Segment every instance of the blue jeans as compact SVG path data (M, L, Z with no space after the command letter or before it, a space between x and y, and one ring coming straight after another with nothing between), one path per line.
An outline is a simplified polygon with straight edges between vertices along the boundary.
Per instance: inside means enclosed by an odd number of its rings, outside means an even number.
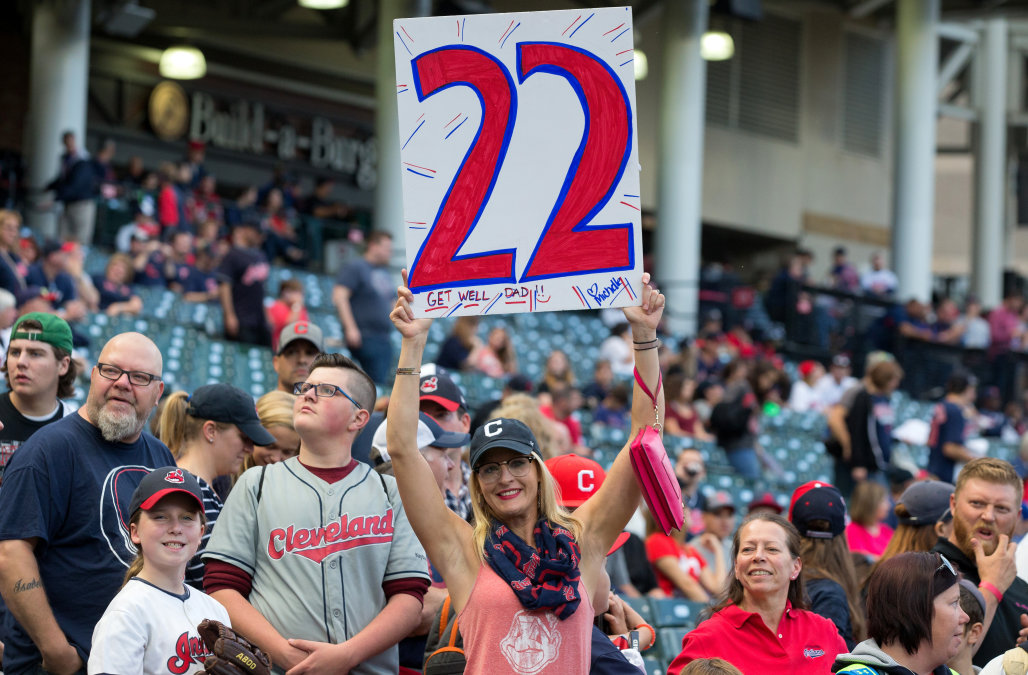
M389 334L378 335L364 333L362 337L362 343L360 347L352 351L353 355L359 362L361 366L376 384L390 384L389 372L392 365L393 352Z
M728 451L726 452L728 460L738 474L744 478L754 480L760 477L761 473L761 466L756 452L754 448L750 447Z

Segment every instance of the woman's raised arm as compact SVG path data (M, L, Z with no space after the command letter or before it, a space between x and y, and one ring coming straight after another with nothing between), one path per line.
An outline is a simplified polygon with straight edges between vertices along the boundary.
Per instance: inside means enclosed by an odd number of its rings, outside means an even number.
M605 554L631 517L639 503L641 493L631 465L629 446L634 435L645 425L664 424L664 394L659 371L657 330L665 305L665 297L649 285L649 274L644 273L642 279L641 305L623 308L631 328L633 340L636 374L632 400L632 426L628 441L616 458L603 484L594 496L579 508L576 513L585 526L582 544ZM640 379L648 392L640 386Z
M411 306L413 295L406 285L406 271L403 271L404 284L398 288L398 299L389 317L402 337L397 373L388 406L387 447L400 494L409 522L425 549L433 566L441 573L449 586L455 582L451 578L462 570L467 559L463 547L471 547L471 526L447 508L429 465L420 452L417 443L420 369L431 319L415 319Z

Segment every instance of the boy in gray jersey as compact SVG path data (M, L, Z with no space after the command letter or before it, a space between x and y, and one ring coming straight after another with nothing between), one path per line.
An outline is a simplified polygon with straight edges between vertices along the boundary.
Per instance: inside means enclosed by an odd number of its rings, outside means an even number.
M408 523L394 480L351 458L351 443L367 422L376 397L373 381L352 362L343 356L321 354L313 362L308 380L298 387L293 423L301 439L299 455L284 462L248 470L238 481L226 503L206 549L205 590L227 608L234 628L270 655L278 673L302 663L316 672L397 673L398 666L397 643L417 625L422 601L429 582L427 558Z

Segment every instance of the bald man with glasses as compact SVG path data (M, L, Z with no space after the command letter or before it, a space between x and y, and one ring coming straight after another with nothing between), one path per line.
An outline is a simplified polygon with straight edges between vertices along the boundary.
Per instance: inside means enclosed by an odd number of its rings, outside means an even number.
M127 528L131 495L141 479L155 467L175 464L168 447L143 430L163 391L161 353L150 339L138 333L122 333L109 340L92 370L86 404L78 411L40 429L19 448L7 466L0 496L0 591L14 619L3 638L5 645L3 664L5 673L35 673L41 670L62 675L86 671L93 628L121 586L125 572L135 556Z

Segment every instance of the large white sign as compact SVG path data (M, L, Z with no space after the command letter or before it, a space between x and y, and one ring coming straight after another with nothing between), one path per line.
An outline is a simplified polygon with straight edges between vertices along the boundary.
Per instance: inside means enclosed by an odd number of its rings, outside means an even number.
M616 307L638 304L642 261L631 10L621 8L401 19L394 21L398 103L409 285L415 296L415 312L422 317Z

